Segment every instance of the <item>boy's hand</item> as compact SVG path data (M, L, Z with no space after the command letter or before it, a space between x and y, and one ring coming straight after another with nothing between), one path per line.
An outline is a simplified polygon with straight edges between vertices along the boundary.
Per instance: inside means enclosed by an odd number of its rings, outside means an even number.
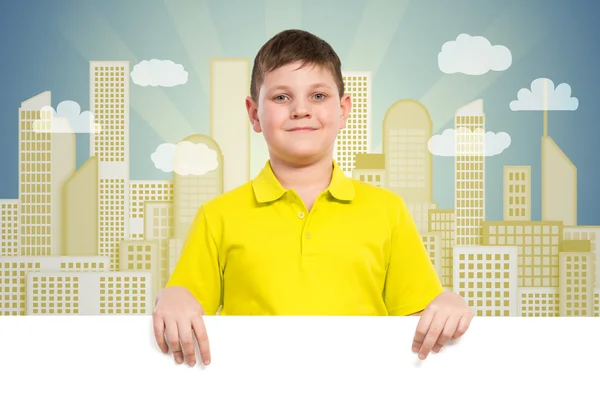
M195 334L201 357L205 365L210 364L210 353L208 337L202 317L205 313L202 307L188 289L174 286L163 290L158 294L153 316L154 333L158 345L162 352L167 354L170 348L177 364L182 364L185 358L189 366L194 366L196 361L193 334ZM165 327L167 336L167 344L164 337Z
M473 312L467 305L466 301L459 295L453 292L444 292L437 296L427 307L422 313L417 327L412 347L413 352L418 352L419 359L424 360L431 350L436 353L450 340L456 339L462 336L468 328L473 317Z

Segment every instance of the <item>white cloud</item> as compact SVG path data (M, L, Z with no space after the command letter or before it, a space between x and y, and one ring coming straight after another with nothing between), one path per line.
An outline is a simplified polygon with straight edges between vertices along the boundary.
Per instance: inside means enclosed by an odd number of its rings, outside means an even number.
M434 135L429 139L428 146L429 150L433 155L447 157L453 157L455 154L455 129L446 129L442 134ZM506 149L511 145L511 138L509 134L505 132L500 132L496 133L489 131L485 135L484 142L485 156L489 157L501 154Z
M555 87L552 80L545 78L536 78L531 85L531 89L523 88L518 91L517 100L510 101L510 109L513 111L532 111L555 110L566 110L573 111L578 108L578 99L571 96L571 87L566 83L562 83Z
M512 63L512 55L510 51L507 47L500 45L492 45L489 40L481 36L472 36L464 33L459 35L455 41L449 41L444 44L438 56L438 64L441 71L447 74L460 73L471 75L481 75L485 74L491 70L496 71L503 71L509 68Z
M81 107L77 102L69 100L60 102L56 111L53 107L47 106L43 107L40 111L44 113L50 110L52 123L51 133L91 133L95 127L96 132L100 132L101 128L100 124L94 123L94 116L92 112L88 111L81 112ZM36 132L47 131L43 124L45 120L35 120L32 128ZM66 124L62 119L68 120L68 124ZM71 131L67 132L69 124Z
M130 75L134 83L141 86L156 86L171 87L185 84L188 79L188 74L182 65L169 60L164 60L153 59L149 60L144 60L135 65Z
M186 141L176 144L165 143L158 146L156 151L150 156L156 168L166 172L174 172L180 175L203 175L210 171L215 170L219 165L216 151L211 149L203 143L196 144Z

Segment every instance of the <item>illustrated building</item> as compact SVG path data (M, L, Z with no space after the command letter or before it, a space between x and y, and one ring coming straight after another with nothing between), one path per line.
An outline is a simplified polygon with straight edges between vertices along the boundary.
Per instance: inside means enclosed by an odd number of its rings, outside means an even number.
M130 181L130 206L129 213L130 239L135 240L143 240L145 227L144 220L144 204L149 201L173 201L173 182L168 180L137 180L135 181Z
M474 312L476 316L517 316L519 303L518 298L517 271L517 248L513 246L458 246L454 247L454 291L460 294L466 300L468 305Z
M96 156L98 160L98 255L110 257L112 271L118 271L120 242L129 238L129 187L130 131L129 106L130 102L129 77L129 61L91 61L90 66L90 109L99 128L93 127L90 137L90 156Z
M531 166L505 166L503 175L503 219L506 221L531 221Z
M572 226L577 225L577 169L557 144L548 136L542 136L542 142L541 163L542 169L541 174L542 220L547 221L563 221L564 224Z
M51 94L47 91L31 98L22 103L19 109L19 226L20 254L24 256L41 256L60 255L64 253L63 232L64 227L63 220L63 186L66 181L75 171L75 137L67 119L54 117L51 105Z
M387 186L386 182L385 163L385 154L357 153L355 156L354 168L352 171L352 178L364 182L374 185L374 186L386 188Z
M19 219L18 215L19 209L19 204L17 199L9 199L7 200L0 200L0 256L15 256L19 255L18 226Z
M441 257L441 266L439 274L443 286L447 289L453 289L453 249L455 245L455 241L454 237L455 231L455 214L454 210L436 209L431 209L429 212L429 226L428 231L434 233L441 233L441 239L442 248Z
M250 178L250 137L252 130L246 109L243 101L231 102L234 98L243 99L250 94L250 60L233 58L210 59L210 136L220 149L225 166L221 162L223 192L233 189L247 182Z
M455 119L455 233L456 245L481 245L482 223L485 218L485 116L483 110L483 100L479 99L459 109L456 114Z
M339 131L334 147L334 157L341 170L349 177L353 176L353 169L356 168L355 163L355 155L362 153L371 153L371 73L368 71L342 71L342 75L344 84L344 92L350 94L352 101L352 107L345 128Z

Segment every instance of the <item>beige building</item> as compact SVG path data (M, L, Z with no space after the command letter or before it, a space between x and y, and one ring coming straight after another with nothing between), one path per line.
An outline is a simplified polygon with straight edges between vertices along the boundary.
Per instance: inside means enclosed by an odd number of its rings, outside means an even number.
M67 120L62 118L54 118L51 106L51 94L47 91L25 101L19 109L19 213L20 221L19 226L20 254L24 256L47 256L64 254L63 193L63 186L66 181L75 171L76 164L75 155L75 136Z
M454 290L464 298L477 316L501 316L506 317L518 315L519 307L517 276L517 248L513 246L458 246L454 247Z
M454 210L436 209L431 209L429 212L429 232L441 234L441 241L442 246L440 276L443 286L447 289L453 289L453 249L455 245L455 241L454 237L455 231L455 215Z
M117 272L112 271L95 273L75 272L31 272L27 274L27 315L83 315L87 316L104 315L147 315L152 314L153 300L150 294L150 287L151 277L149 272Z
M589 241L590 245L588 250L594 254L595 285L596 288L600 288L600 266L598 260L600 260L600 248L598 241L600 238L600 226L564 226L563 231L563 240L582 240Z
M362 153L371 153L371 147L371 72L367 71L342 71L345 93L350 94L352 101L352 108L347 120L346 127L339 131L334 148L334 158L344 173L349 177L353 176L353 171L356 167L355 162L355 155Z
M352 171L352 178L364 182L371 184L378 187L387 188L386 182L385 159L385 154L357 153L355 156L354 168Z
M184 140L195 144L202 143L217 153L218 167L202 175L181 175L176 172L173 175L173 202L174 224L174 233L176 238L185 239L192 222L201 206L207 201L216 197L224 192L223 180L224 168L224 157L218 144L210 137L205 135L197 134L188 137ZM230 165L235 167L235 163Z
M250 135L253 133L245 106L243 101L232 102L232 99L243 99L250 94L250 88L251 68L249 59L235 58L210 59L210 136L218 145L222 153L222 158L226 164L223 168L221 163L223 192L229 191L249 181L250 177Z
M483 100L479 99L459 109L455 116L455 211L456 215L455 238L457 245L480 245L482 233L481 229L482 223L485 219L485 115L483 111Z
M503 219L506 221L531 221L531 166L504 166L503 181Z
M577 169L556 143L548 135L542 138L541 167L542 165L541 178L541 190L542 212L541 216L543 221L562 221L565 225L572 226L577 225Z
M0 232L1 238L0 245L0 256L15 256L19 255L19 239L18 241L19 234L18 230L19 224L19 203L17 199L8 199L6 200L0 200Z
M433 129L432 121L428 111L422 104L414 100L407 99L398 101L391 105L384 116L382 138L382 148L385 155L385 167L388 175L387 180L388 188L402 196L406 203L428 204L432 202L432 156L428 148L428 142L432 135Z
M98 217L99 213L98 198L98 160L96 156L92 156L79 168L65 184L64 195L65 200L64 204L65 210L64 216L65 226L65 254L72 256L89 256L98 254Z
M484 221L483 226L483 244L487 246L516 246L518 250L518 287L559 287L559 261L558 257L562 239L563 225L561 221Z
M560 299L560 316L574 316L578 317L593 316L594 312L594 272L593 267L594 261L594 254L589 252L572 252L566 251L560 253L559 257L560 271L559 287Z
M12 315L14 316L26 314L26 279L29 274L33 272L44 272L63 273L69 271L92 272L107 271L109 266L109 259L105 257L50 256L10 256L8 257L0 257L0 280L3 284L0 287L0 315Z
M410 203L406 204L408 210L416 225L419 232L423 234L429 232L429 212L437 209L437 203Z
M431 262L435 269L437 274L441 282L442 274L442 232L430 232L422 234L422 240L431 261Z
M169 180L164 180L160 181L156 180L138 180L136 181L130 181L129 219L130 235L130 240L143 240L145 227L144 218L144 203L150 201L173 201L173 182Z
M151 281L148 287L149 293L152 297L153 301L159 289L160 280L159 261L159 243L155 240L126 240L120 242L120 272L150 272Z
M129 85L130 79L129 61L91 61L90 66L90 107L95 119L95 123L101 125L99 130L90 135L90 155L98 158L98 181L99 186L98 195L99 208L98 221L98 247L99 255L110 257L112 271L118 270L119 265L119 243L129 237L129 183L130 119L129 114L130 94Z
M169 261L169 240L174 236L173 221L173 203L169 201L150 201L145 203L144 207L145 223L144 235L147 240L158 242L158 267L159 275L158 290L163 289L166 285L170 276Z
M600 291L598 288L594 288L594 317L600 317Z
M172 274L181 254L185 238L170 238L169 241L169 250L168 254L169 258L169 276Z
M558 317L560 314L559 304L560 305L559 291L558 287L525 287L518 290L520 303L519 310L519 316L524 317Z

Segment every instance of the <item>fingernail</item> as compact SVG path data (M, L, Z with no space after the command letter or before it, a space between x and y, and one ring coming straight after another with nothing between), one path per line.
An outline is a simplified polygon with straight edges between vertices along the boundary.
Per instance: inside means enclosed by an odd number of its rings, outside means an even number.
M189 363L188 361L188 365L191 367L192 367L196 364L195 363L194 361L190 361Z
M418 359L424 360L426 358L425 354L420 353L418 357L420 358Z
M204 365L209 365L210 364L210 360L205 360L203 361Z
M415 352L419 351L418 350L418 347L414 346L416 347L412 347L412 351Z

